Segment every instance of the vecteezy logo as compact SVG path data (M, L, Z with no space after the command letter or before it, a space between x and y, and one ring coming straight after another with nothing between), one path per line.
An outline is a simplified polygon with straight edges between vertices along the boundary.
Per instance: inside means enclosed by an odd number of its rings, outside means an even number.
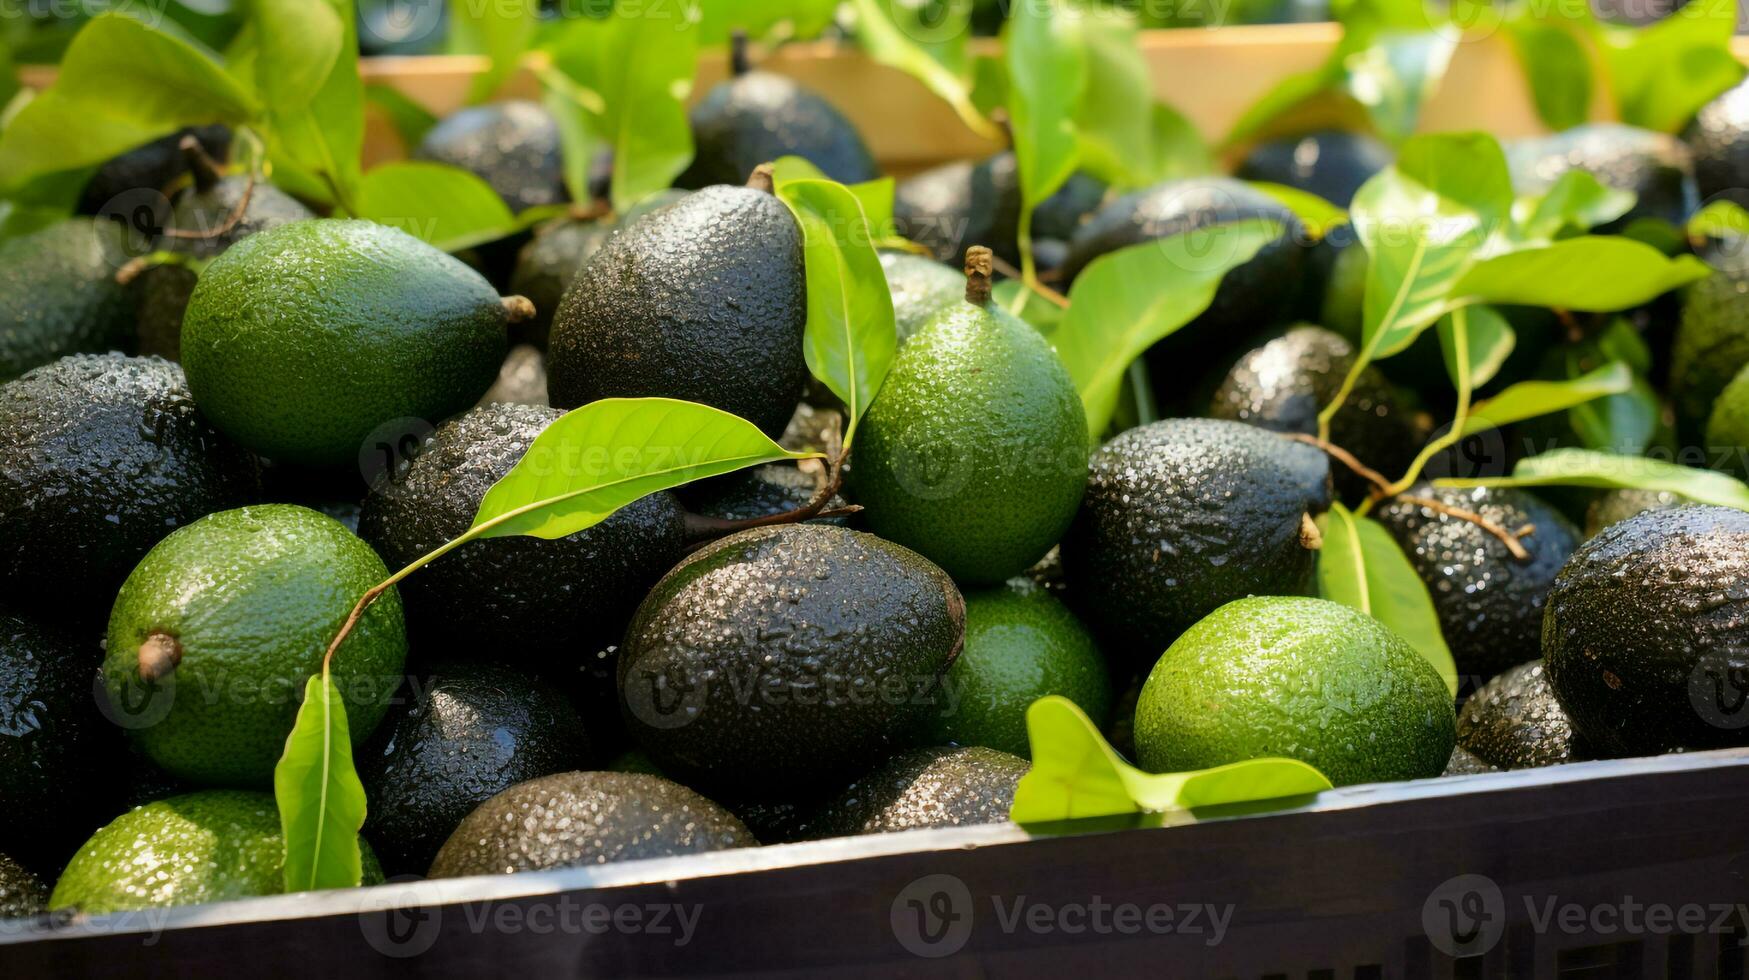
M372 491L391 496L399 492L401 479L436 431L431 423L421 418L401 417L384 422L371 431L360 444L357 460L361 477Z
M386 884L369 890L367 907L359 913L360 929L368 945L382 955L394 958L411 958L430 951L441 933L441 908L417 906L415 889L409 885ZM411 882L419 879L409 876L390 881Z
M950 874L933 874L916 879L900 891L893 901L890 912L890 924L895 937L903 948L919 957L938 958L953 955L966 946L973 928L973 902L968 888L962 880Z
M1724 654L1713 654L1701 658L1689 676L1689 692L1691 703L1702 719L1712 726L1727 730L1737 730L1749 725L1749 662L1740 656L1734 657Z
M665 673L632 669L628 671L623 689L624 706L633 717L654 729L669 730L683 727L694 721L703 712L710 684L702 679L687 677L677 679Z
M1499 941L1505 930L1505 902L1501 890L1492 879L1484 875L1466 874L1448 879L1432 891L1424 903L1421 922L1433 947L1454 958L1480 955L1492 949Z

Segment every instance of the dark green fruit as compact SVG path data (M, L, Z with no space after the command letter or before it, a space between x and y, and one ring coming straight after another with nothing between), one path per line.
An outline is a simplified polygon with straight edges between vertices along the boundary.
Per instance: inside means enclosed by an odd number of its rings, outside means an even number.
M515 100L472 107L453 113L428 130L413 153L415 159L435 161L462 168L480 177L516 212L566 200L558 125L547 110L535 102Z
M452 832L469 813L497 793L528 780L587 767L593 761L590 739L576 710L559 690L527 674L488 664L450 663L410 682L401 702L357 755L357 768L370 802L364 833L378 843L379 855L388 874L423 874Z
M24 867L7 855L0 853L0 920L23 918L34 916L46 910L50 891L47 885Z
M749 187L715 186L645 216L606 243L575 278L554 319L548 357L549 387L553 404L568 409L606 397L669 397L701 402L742 416L776 438L790 419L808 375L802 349L807 303L800 232L788 209L771 193Z
M1334 400L1354 362L1354 347L1340 335L1320 327L1300 326L1241 357L1217 391L1209 412L1211 417L1249 423L1275 432L1317 435L1319 411ZM1330 440L1381 473L1399 473L1406 469L1427 437L1424 427L1403 404L1404 399L1376 368L1366 367L1330 425ZM1371 485L1343 465L1334 469L1336 484L1344 497L1354 499L1365 496Z
M1500 768L1481 759L1459 745L1454 748L1450 759L1442 775L1447 776L1472 775L1499 772Z
M1749 743L1749 650L1743 639L1749 627L1749 513L1714 506L1688 505L1649 511L1606 528L1576 551L1551 588L1541 638L1551 686L1577 732L1603 757L1661 753L1676 748L1711 748Z
M1710 463L1715 467L1740 478L1749 476L1749 433L1749 366L1745 366L1726 387L1715 403L1707 424L1706 437Z
M1371 177L1392 162L1393 154L1388 146L1366 134L1335 130L1321 130L1301 136L1272 140L1254 148L1236 170L1234 176L1246 180L1276 183L1308 191L1340 207L1348 207L1356 191Z
M40 230L0 242L0 382L10 380L33 368L70 354L134 349L132 306L127 291L115 281L115 275L127 259L113 225L79 217L56 223Z
M966 592L965 646L943 682L944 708L935 718L933 740L946 744L982 746L1023 757L1031 757L1024 713L1039 698L1055 694L1073 701L1101 728L1111 716L1112 684L1104 659L1091 634L1058 598L1023 576L998 587Z
M117 587L142 556L165 534L205 514L249 502L261 492L257 460L216 432L195 406L180 368L163 360L109 355L69 356L0 387L0 537L9 544L0 551L0 577L8 599L48 615L101 622Z
M123 814L93 835L73 858L55 886L49 904L52 909L75 909L86 915L207 903L284 893L284 843L276 802L269 793L215 790L192 793L155 802ZM360 839L366 884L381 882L382 874L369 847Z
M1371 617L1324 599L1254 596L1225 605L1178 637L1149 674L1136 709L1135 736L1140 765L1153 773L1197 770L1270 755L1295 758L1317 768L1336 785L1434 777L1445 769L1455 744L1455 721L1449 692L1437 671L1402 638Z
M737 38L733 61L733 78L713 87L689 113L696 151L692 164L675 182L678 187L696 189L718 184L743 184L759 166L789 155L807 159L830 179L847 185L879 178L879 168L853 124L824 98L785 77L749 68L743 40Z
M1588 506L1586 514L1585 538L1594 537L1605 528L1649 510L1673 507L1685 502L1684 498L1671 492L1633 489L1619 489L1605 492Z
M633 739L663 770L698 786L729 787L746 796L856 772L913 743L925 728L943 676L961 649L964 601L945 573L902 546L869 535L827 525L791 525L746 531L714 542L690 556L657 584L631 621L619 659L620 702Z
M1738 239L1705 245L1699 253L1714 269L1712 275L1685 288L1681 315L1672 346L1669 392L1676 416L1679 436L1683 445L1701 445L1713 406L1734 376L1749 364L1749 247L1749 239Z
M467 816L440 850L428 873L432 879L607 864L614 862L700 853L759 844L741 822L718 805L679 784L652 775L606 772L567 772L526 782L497 794Z
M1539 651L1544 604L1556 576L1582 538L1577 528L1559 512L1525 491L1510 489L1455 489L1422 484L1411 489L1410 495L1477 514L1501 528L1514 532L1531 525L1536 530L1521 540L1530 560L1516 560L1501 540L1473 522L1399 498L1380 508L1375 517L1390 531L1428 589L1461 678L1475 685L1533 656Z
M1702 200L1710 201L1722 195L1740 205L1749 204L1749 83L1739 83L1701 108L1683 133L1681 138L1692 150L1697 187Z
M901 344L914 334L939 311L956 303L963 302L965 289L965 276L950 265L917 255L890 251L881 253L880 257L893 300L898 339Z
M200 785L269 787L309 678L321 671L325 651L363 594L389 575L371 548L334 520L295 505L263 505L212 514L171 534L147 555L123 584L111 615L103 672L112 714L128 727L135 744L168 773ZM390 588L365 612L332 661L332 674L345 702L352 741L361 744L383 717L400 682L407 646L399 596Z
M672 495L658 492L629 505L598 525L556 541L520 535L469 542L404 581L400 587L416 648L442 651L448 659L512 661L554 676L598 672L604 689L612 685L602 653L619 641L625 625L648 589L681 557L685 534L682 510ZM522 458L538 435L562 413L549 408L499 405L478 408L440 428L408 467L370 492L361 517L360 533L391 566L401 568L468 530L486 492Z
M965 300L941 311L905 344L863 421L849 483L870 527L878 534L913 549L967 584L1000 584L1036 563L1058 540L1074 516L1086 480L1087 424L1082 402L1067 371L1038 331L989 300L987 266L974 276Z
M1078 611L1110 645L1107 652L1148 664L1185 629L1226 603L1248 595L1303 595L1311 591L1316 552L1309 527L1330 504L1329 463L1322 452L1249 425L1219 420L1173 418L1123 433L1092 455L1086 497L1061 547L1066 578Z
M790 463L774 463L687 485L676 492L691 513L720 521L746 521L788 513L799 509L810 503L818 488L816 476ZM816 518L812 522L849 526L849 516ZM826 511L844 508L849 504L842 496L834 495L825 506Z
M493 385L481 399L480 405L511 404L544 407L548 406L547 377L544 354L536 347L529 344L518 344L509 351Z
M134 298L138 351L143 356L156 356L179 362L181 355L181 328L188 304L198 281L198 275L194 270L178 264L168 263L145 269L134 281L131 288Z
M1020 263L1018 238L1021 197L1017 160L1012 152L1004 152L978 162L964 161L940 166L901 181L895 189L894 218L899 234L930 249L936 260L957 265L971 246L986 245L1011 264ZM1107 187L1093 176L1078 172L1034 211L1032 233L1036 245L1042 242L1066 243L1083 220L1101 204Z
M533 237L519 252L509 286L513 293L527 297L535 306L535 316L518 327L516 338L544 348L548 341L551 323L565 291L583 265L617 229L616 223L606 219L587 221L563 218L536 231Z
M1503 769L1535 768L1582 760L1589 755L1552 691L1543 661L1537 659L1512 668L1496 676L1465 701L1458 714L1457 731L1458 745L1489 765Z
M1688 147L1674 136L1615 123L1588 123L1548 136L1513 141L1505 147L1515 189L1523 195L1546 191L1562 174L1575 169L1589 172L1604 186L1636 193L1638 199L1632 210L1604 229L1617 229L1639 217L1658 218L1681 226L1699 204L1693 157Z
M402 231L367 221L325 219L289 223L248 237L221 254L202 275L191 300L183 329L183 360L196 400L218 428L269 458L304 465L335 465L355 460L371 432L392 419L415 418L435 422L473 406L494 381L506 351L506 324L521 313L465 264Z
M1026 759L984 747L942 747L917 750L894 758L856 781L809 818L808 836L822 838L893 832L923 828L962 826L1007 822L1018 782L1029 768Z
M103 655L94 637L66 633L59 627L0 609L0 811L7 815L0 831L0 848L34 866L57 867L91 830L113 815L121 794L116 778L126 752L116 730L101 716L95 693L96 668Z
M163 192L187 171L188 162L180 147L185 138L193 136L215 157L223 159L228 156L232 134L227 126L213 125L187 128L153 140L107 161L92 175L81 197L79 213L98 215L119 196L131 191L146 190Z

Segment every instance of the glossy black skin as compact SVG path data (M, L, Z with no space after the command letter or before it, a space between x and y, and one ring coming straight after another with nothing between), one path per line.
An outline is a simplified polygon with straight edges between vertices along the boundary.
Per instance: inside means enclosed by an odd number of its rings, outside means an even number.
M527 297L535 305L535 318L513 327L513 335L518 339L542 348L547 344L551 324L565 291L575 277L583 262L593 255L615 230L615 224L607 221L579 221L567 218L539 229L519 253L510 281L510 294Z
M93 175L83 191L78 209L83 214L99 214L108 202L127 192L143 189L163 191L188 171L188 163L179 147L186 135L196 135L208 154L222 161L229 155L231 132L227 126L189 127L151 141L106 162Z
M529 779L587 768L594 762L591 742L579 713L557 688L531 675L488 663L441 664L402 690L399 701L355 759L370 804L364 833L373 842L386 874L423 874L461 820L493 795Z
M936 827L965 826L1007 822L1017 784L1030 767L1027 761L1011 754L981 747L940 747L917 750L895 757L852 783L810 817L806 832L809 838L828 838Z
M612 689L604 652L615 644L643 594L681 557L684 533L682 511L672 494L658 493L635 502L594 527L556 541L523 536L487 539L464 545L404 581L400 587L413 648L444 659L508 662L553 677L600 683L603 695ZM541 431L562 413L549 408L503 404L477 408L439 428L413 461L393 479L371 490L360 518L360 534L392 567L400 568L468 530L487 490L519 461Z
M427 131L412 155L416 159L446 163L476 174L506 201L516 214L531 207L561 203L569 198L564 185L559 128L545 108L534 102L515 100L470 107L449 115Z
M1589 751L1574 731L1549 682L1545 665L1540 659L1515 666L1493 678L1462 704L1457 715L1458 746L1489 766L1510 770L1556 765L1589 758Z
M696 150L692 165L675 181L675 186L694 190L718 184L743 184L757 167L791 154L809 160L832 180L846 184L869 181L881 176L877 164L852 123L825 99L784 76L750 70L712 88L689 113Z
M1701 108L1681 136L1692 151L1697 187L1702 200L1709 201L1718 196L1741 205L1749 204L1749 82L1741 82Z
M0 854L0 920L29 917L45 911L50 894L50 887L18 862L4 854Z
M1374 516L1392 534L1427 587L1457 667L1462 687L1471 688L1537 654L1544 606L1552 581L1582 539L1579 530L1557 510L1524 491L1509 489L1452 489L1423 484L1412 487L1408 494L1477 513L1509 531L1533 524L1536 532L1521 541L1532 557L1527 563L1514 559L1503 542L1474 523L1398 499L1379 508Z
M1389 147L1374 137L1365 134L1339 130L1322 130L1300 136L1278 139L1260 144L1250 152L1235 171L1234 176L1244 180L1276 183L1308 191L1344 209L1350 205L1356 191L1372 176L1392 162L1394 156Z
M798 787L853 774L910 745L938 696L938 683L963 643L964 601L945 573L911 551L870 535L832 526L809 524L756 529L729 536L699 550L668 574L651 592L629 627L618 663L622 713L632 738L663 771L703 789L733 789L738 795L793 794Z
M94 634L90 640L45 622L0 609L0 814L0 849L35 869L54 872L95 829L119 812L122 790L120 769L127 755L119 731L102 716L96 694L96 673L103 654Z
M1677 748L1710 748L1749 744L1749 639L1749 514L1720 506L1686 505L1646 512L1604 529L1575 553L1550 590L1542 634L1543 652L1553 690L1576 728L1601 756L1618 756L1659 753Z
M606 397L670 397L712 405L752 421L773 438L780 436L794 411L808 374L802 348L807 303L800 231L788 209L772 194L745 187L716 186L695 193L639 220L604 244L569 287L554 320L548 351L549 393L553 405L568 409Z
M116 272L130 259L120 226L98 219L76 217L61 221L35 231L0 241L0 382L11 381L27 371L74 353L134 352L133 305L128 290L115 281Z
M1208 413L1210 417L1243 422L1277 432L1317 435L1319 411L1333 400L1353 364L1354 348L1344 337L1320 327L1300 326L1241 357L1217 390ZM1376 368L1364 369L1341 410L1331 419L1330 440L1381 473L1400 473L1409 465L1428 436L1402 398ZM1353 500L1366 496L1371 486L1346 466L1332 466L1336 487L1344 499Z
M1021 200L1017 162L1013 152L1005 152L975 163L968 161L940 166L901 181L895 189L894 220L901 235L928 247L937 260L958 266L972 245L985 245L1010 264L1020 263L1018 240ZM1106 193L1106 184L1091 176L1077 171L1057 192L1040 204L1033 217L1033 237L1035 241L1067 242L1083 219L1099 207Z
M159 359L106 355L75 355L32 371L0 388L0 539L10 543L0 551L0 584L8 598L38 614L102 627L119 584L150 548L171 531L206 514L251 503L261 492L258 460L215 431L196 408L180 367Z
M808 504L816 493L817 483L813 474L805 472L792 463L774 463L688 485L675 491L689 511L706 517L731 521L749 520L791 512ZM834 495L826 505L827 510L843 508L848 502L840 495ZM849 526L850 517L826 518L815 522Z
M1585 124L1553 135L1512 141L1505 148L1516 191L1529 194L1544 190L1569 169L1587 170L1604 185L1637 193L1637 202L1625 215L1595 232L1604 234L1619 230L1638 217L1659 218L1681 226L1699 205L1693 157L1686 145L1673 136L1613 123Z
M1225 603L1249 595L1302 595L1311 593L1316 552L1302 539L1303 518L1322 514L1330 504L1330 465L1322 452L1250 425L1223 420L1171 419L1126 431L1094 453L1082 506L1060 547L1071 603L1101 637L1105 649L1125 663L1150 666L1182 631Z
M725 809L685 787L653 775L610 772L565 772L522 783L494 796L468 816L442 848L428 872L431 879L598 865L622 861L684 855L759 844L750 831Z

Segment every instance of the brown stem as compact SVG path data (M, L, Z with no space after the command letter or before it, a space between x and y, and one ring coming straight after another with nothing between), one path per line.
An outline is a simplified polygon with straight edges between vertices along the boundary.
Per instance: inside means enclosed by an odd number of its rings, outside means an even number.
M518 324L533 319L537 312L534 304L528 299L520 295L513 295L501 298L501 304L506 314L507 322L511 324Z
M757 166L749 177L746 187L769 194L774 193L775 189L775 166L771 162Z
M1012 152L1014 147L1014 140L1012 120L1009 114L1005 108L998 107L989 114L990 121L999 129L1003 136L1005 150Z
M735 29L731 35L730 56L730 64L732 76L738 78L750 72L752 68L749 52L749 39L747 33L744 29Z
M1501 541L1516 561L1528 561L1532 556L1520 541L1521 537L1534 533L1535 525L1527 525L1515 532L1507 529L1475 512L1445 504L1433 499L1402 494L1397 499L1405 503L1426 508L1435 512L1474 524Z
M1312 446L1324 452L1332 458L1346 466L1373 486L1375 496L1383 494L1390 486L1389 481L1381 474L1367 466L1351 453L1340 447L1311 435L1300 433L1288 433L1284 436L1290 440Z
M155 264L149 255L134 258L123 265L116 273L114 278L117 285L127 286Z
M593 222L609 216L612 212L611 202L603 199L597 199L586 204L574 202L568 207L568 216L573 220L579 222Z
M745 530L812 520L846 517L862 512L863 506L852 504L803 516L808 507L799 508L788 512L754 518L731 520L688 512L683 516L688 539L712 539Z
M163 231L164 237L187 240L199 240L220 237L232 231L242 220L250 204L257 182L256 175L251 173L248 178L242 195L223 223L214 229L201 231L167 228Z
M991 296L994 254L989 248L982 246L972 246L967 250L964 269L967 279L965 298L968 303L981 307L989 304Z
M842 488L844 464L848 455L842 444L841 430L842 418L834 415L832 427L826 432L825 441L830 463L818 480L816 492L805 505L787 512L743 521L722 521L700 515L686 514L687 532L716 536L757 527L799 523L827 516L846 516L862 511L858 504L827 511L827 506ZM693 545L698 548L712 538L707 537Z
M222 170L218 163L207 153L197 137L191 134L183 137L179 144L179 148L191 173L195 188L202 193L209 191L222 180Z
M1071 301L1059 291L1040 284L1035 284L1031 288L1034 293L1062 309L1068 309ZM1006 278L1016 280L1023 280L1023 273L999 257L992 255L992 268Z
M183 655L183 649L177 637L161 632L150 633L138 650L138 669L140 677L147 682L156 682L170 675L180 663Z
M392 583L386 582L373 587L362 596L326 650L323 660L323 671L328 672L333 657L340 646L350 634L367 610L384 592L393 587Z
M1310 513L1302 513L1302 517L1299 538L1301 546L1307 550L1316 551L1321 550L1323 546L1323 535Z
M1584 339L1585 333L1582 327L1570 311L1554 307L1552 311L1567 333L1568 342L1577 343Z

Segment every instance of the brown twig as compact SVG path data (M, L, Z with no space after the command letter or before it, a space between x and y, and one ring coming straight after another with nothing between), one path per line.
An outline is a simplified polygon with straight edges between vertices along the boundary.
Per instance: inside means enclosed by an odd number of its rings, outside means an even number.
M150 633L137 651L139 676L145 681L155 682L169 675L179 664L183 655L183 648L176 637L160 632Z
M1475 512L1445 504L1435 499L1409 495L1403 495L1396 498L1405 503L1426 508L1435 512L1474 524L1500 540L1515 560L1530 561L1531 555L1519 539L1535 532L1535 525L1527 525L1516 531L1509 530Z
M1584 339L1585 331L1570 311L1560 308L1552 308L1553 313L1561 325L1566 329L1568 342L1577 343Z
M989 248L982 246L972 246L966 252L964 270L967 280L965 295L966 301L972 305L981 307L989 303L992 291L992 277L994 254Z
M534 318L536 314L536 308L532 301L520 295L501 297L501 305L505 312L507 321L511 324L518 324Z
M119 268L114 277L115 284L126 287L148 269L156 265L149 255L137 257L129 261Z
M172 228L166 228L163 233L165 237L186 240L202 240L220 237L232 231L242 221L251 201L257 182L257 176L252 172L247 179L242 196L221 225L213 229L201 231Z
M1390 483L1384 476L1363 463L1349 451L1314 436L1301 433L1287 433L1283 435L1290 440L1311 446L1320 450L1347 467L1374 487L1374 496L1380 496L1389 489Z
M730 521L689 513L684 517L689 537L701 537L690 546L694 549L723 535L753 528L798 523L826 517L848 516L863 510L858 504L828 510L827 506L843 487L843 468L847 455L842 445L842 417L834 413L831 427L824 432L823 441L830 463L816 478L816 492L805 505L786 512L738 521Z
M1023 286L1042 298L1063 309L1069 308L1070 300L1060 292L1040 283L1035 284L1029 287L1025 286L1022 272L999 257L992 255L992 265L994 270L1006 278L1024 282Z
M770 194L775 192L775 166L771 163L765 163L756 167L751 174L746 184L748 188Z
M339 647L347 638L370 606L394 584L390 581L374 586L361 597L326 650L322 664L324 672L329 669L332 659Z

